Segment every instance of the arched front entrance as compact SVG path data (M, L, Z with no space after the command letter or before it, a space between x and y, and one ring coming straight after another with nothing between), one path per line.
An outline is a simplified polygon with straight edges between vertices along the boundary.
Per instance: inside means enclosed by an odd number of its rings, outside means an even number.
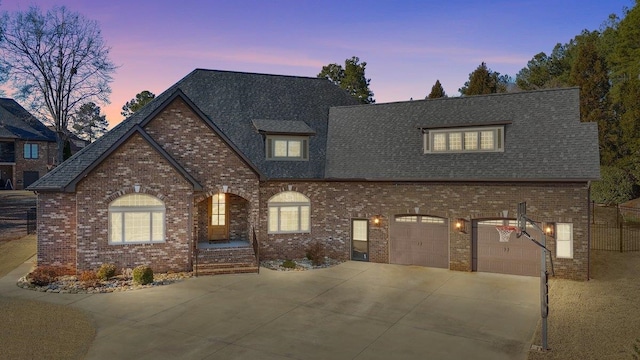
M199 201L196 201L196 214L195 237L196 241L193 248L193 269L196 274L219 274L242 273L259 273L258 256L257 252L258 246L257 241L253 234L249 213L250 209L250 202L246 199L230 192L218 192L212 194L208 194Z
M221 192L213 194L198 203L198 222L197 239L199 247L206 244L226 244L243 242L248 244L250 239L249 208L249 203L246 199L234 194Z

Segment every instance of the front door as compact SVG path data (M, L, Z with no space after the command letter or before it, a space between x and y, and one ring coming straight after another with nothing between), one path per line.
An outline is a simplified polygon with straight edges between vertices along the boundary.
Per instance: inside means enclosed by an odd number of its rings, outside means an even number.
M367 261L369 260L368 253L368 219L352 219L352 260Z
M219 193L211 197L208 206L209 221L208 228L208 241L214 241L229 240L229 227L228 204L228 198L226 193Z

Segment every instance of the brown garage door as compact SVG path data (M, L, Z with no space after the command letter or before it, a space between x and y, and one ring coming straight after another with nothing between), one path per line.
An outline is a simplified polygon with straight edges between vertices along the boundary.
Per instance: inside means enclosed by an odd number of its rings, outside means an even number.
M449 268L449 256L448 223L447 219L435 217L416 215L398 215L394 217L391 225L390 246L390 263L394 264L415 265L444 268Z
M540 259L541 255L540 248L528 239L522 237L517 239L513 232L508 243L499 242L499 235L496 229L496 225L503 224L503 220L497 221L491 221L477 222L474 227L474 271L487 272L531 276L539 276L540 270ZM515 225L515 221L509 221L507 225Z

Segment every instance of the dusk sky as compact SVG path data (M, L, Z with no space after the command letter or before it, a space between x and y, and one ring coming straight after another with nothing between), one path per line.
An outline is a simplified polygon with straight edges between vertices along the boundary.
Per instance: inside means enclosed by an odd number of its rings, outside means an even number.
M112 82L111 104L101 106L112 126L120 122L122 105L144 89L159 94L196 68L316 77L323 65L333 63L344 64L345 59L355 55L367 63L366 76L371 79L371 88L377 103L424 98L438 78L449 96L455 96L472 71L483 61L494 71L513 76L536 54L543 51L549 54L557 42L566 43L584 29L597 30L611 13L621 14L624 7L633 7L634 0L544 0L528 1L506 0L470 1L455 0L421 1L270 1L111 0L101 1L78 0L0 0L0 11L26 10L33 3L45 10L55 5L64 5L98 22L114 63L119 66Z

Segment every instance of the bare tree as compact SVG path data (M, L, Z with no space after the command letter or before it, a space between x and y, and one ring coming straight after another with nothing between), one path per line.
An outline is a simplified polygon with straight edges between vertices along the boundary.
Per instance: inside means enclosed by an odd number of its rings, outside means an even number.
M2 22L2 40L0 44L0 67L8 70L8 78L16 92L14 96L28 104L31 109L53 125L57 135L57 164L63 162L63 149L70 118L77 107L86 102L108 103L108 97L111 91L109 84L116 67L109 59L109 48L105 45L97 22L89 19L64 7L55 7L45 13L35 6L26 11L5 15Z

